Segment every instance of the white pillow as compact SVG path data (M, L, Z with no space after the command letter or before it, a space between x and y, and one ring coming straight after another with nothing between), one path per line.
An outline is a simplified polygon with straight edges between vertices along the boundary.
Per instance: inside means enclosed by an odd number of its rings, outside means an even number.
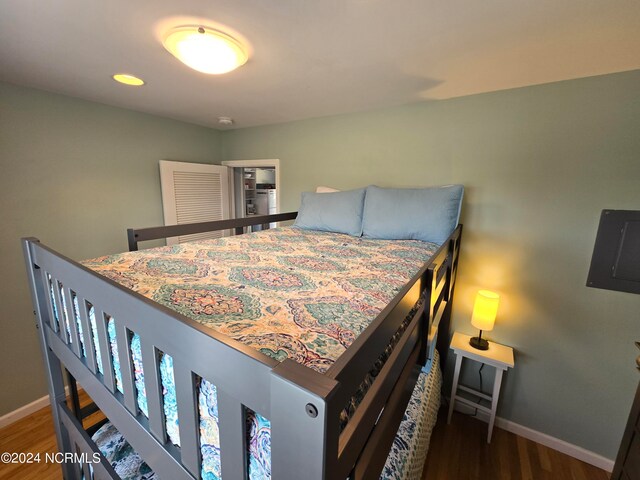
M324 186L318 186L316 189L316 193L333 193L341 191L330 187Z

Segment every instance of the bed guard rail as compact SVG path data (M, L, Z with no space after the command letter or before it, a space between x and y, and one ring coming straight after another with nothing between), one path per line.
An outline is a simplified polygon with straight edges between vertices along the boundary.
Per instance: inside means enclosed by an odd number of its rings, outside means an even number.
M278 480L305 478L312 480L339 479L369 480L378 478L430 345L427 339L434 339L432 332L440 330L439 341L449 343L449 325L462 228L458 226L449 238L324 375L289 359L279 362L224 335L124 287L51 250L34 238L22 239L44 358L59 451L95 453L94 445L68 409L61 370L63 366L77 379L97 405L153 470L172 480L200 478L201 459L199 442L197 381L202 378L217 386L221 471L224 479L247 479L247 408L271 420L271 477ZM168 439L163 408L163 393L159 372L160 354L170 355L173 361L181 446L177 447ZM349 400L409 313L412 317L387 360L342 432L339 417ZM140 412L131 344L134 332L140 339L148 415ZM65 479L88 478L86 465L68 463L63 465ZM94 470L94 478L116 478L103 456ZM112 348L108 330L111 319L115 325L117 353ZM295 212L262 218L270 222L295 218ZM92 332L92 320L96 325L97 341L102 357L98 363ZM114 373L114 360L120 363L121 380L119 385ZM138 236L139 240L157 238L148 233ZM232 229L226 222L211 222Z
M138 242L207 232L211 232L223 230L234 230L235 234L240 234L244 233L244 227L261 225L263 229L267 229L270 223L281 222L293 220L297 217L297 211L270 215L254 215L249 217L215 221L184 224L142 228L129 228L127 231L129 251L138 251Z
M286 452L297 452L310 478L325 479L323 449L329 412L325 405L337 383L291 360L280 362L129 290L44 246L37 239L27 238L23 243L43 354L59 452L72 453L79 450L91 457L96 449L89 449L87 437L68 430L80 427L67 407L62 368L66 368L85 390L105 415L154 471L174 480L199 478L202 461L199 442L197 381L201 378L214 384L217 390L222 473L226 478L245 478L247 461L247 438L246 407L272 421L272 470L274 478L297 478L299 465L290 461ZM163 408L163 391L159 371L160 354L172 356L181 446L177 447L168 439ZM142 414L137 401L138 393L131 349L133 333L140 337L148 415ZM62 466L65 479L81 479L84 465L67 462ZM108 330L111 319L115 324L117 354L112 346ZM100 358L94 348L91 319L95 319ZM121 382L114 373L114 361L120 364ZM101 460L100 473L109 472L109 468Z
M335 391L333 400L336 405L343 405L356 392L366 371L379 357L409 315L411 320L397 341L396 345L339 438L338 459L335 463L335 478L349 478L353 480L377 479L383 467L412 392L422 365L432 358L437 338L440 356L443 367L450 338L450 320L462 229L460 224L450 236L387 306L326 372L327 376L337 381L339 386Z

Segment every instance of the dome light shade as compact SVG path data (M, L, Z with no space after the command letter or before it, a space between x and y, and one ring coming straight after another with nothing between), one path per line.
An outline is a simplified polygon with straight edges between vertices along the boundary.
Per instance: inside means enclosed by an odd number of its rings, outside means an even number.
M221 74L229 72L246 63L248 59L247 52L239 42L225 33L204 26L183 26L171 29L164 37L163 44L168 51L186 65L193 69L206 74Z

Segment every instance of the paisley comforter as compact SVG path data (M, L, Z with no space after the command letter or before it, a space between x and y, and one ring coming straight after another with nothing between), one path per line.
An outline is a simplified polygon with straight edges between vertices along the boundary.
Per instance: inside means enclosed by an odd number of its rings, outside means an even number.
M141 294L223 333L279 361L289 358L320 372L326 371L437 249L438 245L419 241L375 240L326 232L308 231L289 227L236 236L106 256L82 262L89 268ZM220 479L220 457L215 386L202 379L199 394L202 464L202 476L207 479ZM270 478L270 425L268 419L249 411L249 473L252 480ZM161 359L161 377L164 390L164 407L169 438L179 446L179 441L172 359L168 353ZM131 343L139 405L143 413L147 413L139 339L135 334ZM121 377L117 360L114 323L110 320L109 328L116 380L120 385ZM97 349L98 367L102 366ZM94 331L95 321L90 314Z

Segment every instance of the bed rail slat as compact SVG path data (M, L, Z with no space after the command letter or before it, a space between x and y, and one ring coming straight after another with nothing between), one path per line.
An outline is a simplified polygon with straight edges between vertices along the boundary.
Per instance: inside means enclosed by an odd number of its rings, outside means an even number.
M45 299L46 305L46 310L48 314L48 323L54 332L58 333L59 329L59 325L55 315L53 304L54 300L51 295L52 278L50 278L50 274L43 269L40 270L42 277L42 282L45 287L43 290L43 295ZM46 319L42 320L47 323Z
M438 334L436 347L440 354L440 363L443 370L445 369L447 361L447 354L451 337L450 331L452 306L455 289L461 241L462 229L462 225L459 225L449 239L448 244L450 259L450 266L447 270L447 280L448 288L446 292L446 304L441 308L442 314L438 324L438 330L441 334Z
M447 271L447 268L450 264L450 253L448 250L444 250L438 260L437 264L433 267L437 270L436 281L439 285Z
M200 460L199 430L198 425L199 421L198 406L196 394L196 387L195 376L189 367L178 360L174 358L174 374L179 425L181 460L183 466L197 478L200 476Z
M437 328L439 325L443 317L449 302L443 301L440 303L440 307L434 315L432 325Z
M445 300L448 291L447 284L447 276L445 275L448 269L448 263L440 265L438 270L432 276L433 280L432 285L429 306L429 317L433 319L436 314L441 308L441 302Z
M94 307L94 316L96 323L96 327L101 356L103 378L105 386L113 393L116 391L113 365L111 347L107 329L107 319L104 312L95 306Z
M88 463L83 463L82 466L83 480L93 480L94 478Z
M63 287L63 293L64 299L67 309L67 316L69 324L70 336L69 334L70 342L70 347L79 358L82 358L82 350L79 337L77 325L77 320L74 307L73 296L70 288Z
M153 344L141 336L141 349L144 377L145 391L147 402L149 425L152 434L163 444L167 442L167 437L165 427L165 417L162 405L162 389L159 374L160 360L159 353Z
M85 299L77 295L76 295L82 330L82 335L84 340L85 352L85 359L88 367L94 375L97 371L97 364L93 333L88 314L88 306Z
M67 328L67 315L60 294L60 282L56 279L52 277L53 290L54 298L58 315L58 319L59 327L58 334L65 344L69 343Z
M219 416L220 448L221 448L221 468L223 478L248 480L247 443L245 408L239 401L217 388L217 397Z
M118 353L122 383L122 389L126 408L136 417L138 410L136 399L136 390L131 355L131 334L124 323L119 319L114 318L116 330L116 341L118 349Z

